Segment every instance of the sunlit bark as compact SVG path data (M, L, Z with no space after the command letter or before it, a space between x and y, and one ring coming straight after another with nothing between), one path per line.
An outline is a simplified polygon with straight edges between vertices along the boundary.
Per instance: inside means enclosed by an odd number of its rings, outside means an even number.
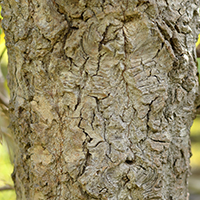
M145 0L25 0L18 1L9 0L2 0L3 14L3 25L5 32L9 58L9 85L11 92L10 110L11 125L18 147L16 151L15 168L13 175L18 200L33 199L45 199L92 200L96 199L125 200L161 199L166 200L188 200L187 187L187 180L189 172L190 145L189 132L195 110L194 103L198 89L197 67L195 61L195 46L198 24L197 1Z

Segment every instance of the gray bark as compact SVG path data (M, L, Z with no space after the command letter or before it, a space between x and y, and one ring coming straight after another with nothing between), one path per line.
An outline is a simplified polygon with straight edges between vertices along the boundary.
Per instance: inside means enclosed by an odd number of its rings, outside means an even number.
M188 199L187 182L189 172L190 144L189 134L195 110L195 101L198 90L198 81L195 57L195 43L197 38L198 18L198 0L192 0L80 0L1 0L3 9L3 26L5 31L9 60L9 85L11 92L10 108L11 126L18 147L16 151L15 168L13 175L17 196L19 200L32 199L46 199L93 200L97 199L114 200L139 200L148 199L183 200Z

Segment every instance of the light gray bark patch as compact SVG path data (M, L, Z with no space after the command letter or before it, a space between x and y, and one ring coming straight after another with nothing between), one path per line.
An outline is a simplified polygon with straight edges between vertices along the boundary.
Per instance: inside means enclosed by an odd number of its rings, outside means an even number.
M67 21L66 21L64 16L57 12L57 10L52 1L39 1L41 0L33 2L34 10L33 18L34 22L34 23L38 28L43 36L53 42L54 41L56 41L60 36L65 34L68 30L69 27Z

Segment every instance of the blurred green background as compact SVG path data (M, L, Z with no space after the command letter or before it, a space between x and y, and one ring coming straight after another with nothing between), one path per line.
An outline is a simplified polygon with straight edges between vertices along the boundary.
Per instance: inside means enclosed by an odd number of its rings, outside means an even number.
M190 199L193 200L200 200L200 116L196 116L198 117L194 120L193 126L191 127L192 155L191 160L192 174L189 180L189 189L191 194ZM11 178L11 174L13 170L13 166L9 158L9 150L6 142L1 142L5 140L2 138L0 133L0 189L0 200L15 200L16 198L12 180ZM2 17L0 15L0 94L2 93L5 98L9 98L9 90L7 86L6 78L7 70L7 63L8 61L7 56L7 52L5 46L4 35L3 31L1 27L1 21ZM3 132L4 135L8 135L5 137L12 137L9 132L9 130L7 127L9 120L5 116L5 115L0 108L0 132ZM200 58L198 58L198 70L200 73ZM199 39L196 45L200 44L200 36Z
M0 107L0 200L14 200L16 199L15 190L14 192L13 182L11 178L11 174L13 170L13 166L10 160L9 155L9 150L5 141L4 140L5 138L1 136L4 135L9 134L6 136L10 137L9 132L7 126L9 123L9 121L5 114L2 110L2 104ZM5 99L9 99L9 91L7 85L6 79L7 71L7 65L8 61L6 48L5 45L4 35L3 31L1 27L1 22L2 18L0 15L0 93Z

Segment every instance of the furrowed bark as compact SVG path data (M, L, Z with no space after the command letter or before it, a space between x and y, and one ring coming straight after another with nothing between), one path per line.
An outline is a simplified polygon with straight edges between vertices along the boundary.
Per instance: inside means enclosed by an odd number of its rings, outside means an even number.
M188 199L187 186L187 180L189 172L190 144L189 134L195 110L194 102L198 91L198 82L195 52L195 43L197 38L198 18L197 9L199 5L196 0L185 1L147 0L39 0L26 1L2 0L3 14L3 25L5 32L9 58L9 86L11 90L10 110L11 126L18 148L16 152L15 165L13 176L18 199L69 199L74 200L83 199L87 200L102 199L115 200L142 199L158 199L181 200Z

